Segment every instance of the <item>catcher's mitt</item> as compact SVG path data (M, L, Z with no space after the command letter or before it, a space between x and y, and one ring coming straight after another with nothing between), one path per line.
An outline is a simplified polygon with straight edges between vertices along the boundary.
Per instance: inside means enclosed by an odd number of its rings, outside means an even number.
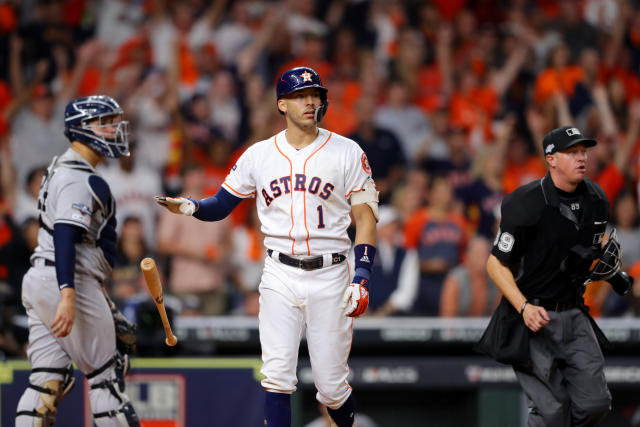
M131 322L116 308L112 306L111 310L114 320L116 335L116 344L118 351L124 355L133 354L136 352L136 333L137 325Z

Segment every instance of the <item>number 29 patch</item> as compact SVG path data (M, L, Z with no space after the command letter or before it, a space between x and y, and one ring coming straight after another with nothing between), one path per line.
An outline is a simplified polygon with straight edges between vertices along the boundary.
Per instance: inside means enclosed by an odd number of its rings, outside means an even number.
M507 253L511 251L515 242L515 239L513 235L507 232L503 232L499 230L496 237L494 241L494 246L498 245L497 246L500 251Z

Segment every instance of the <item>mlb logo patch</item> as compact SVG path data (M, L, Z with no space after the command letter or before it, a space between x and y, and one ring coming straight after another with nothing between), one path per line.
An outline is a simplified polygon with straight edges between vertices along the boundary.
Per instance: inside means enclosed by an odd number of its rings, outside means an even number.
M550 153L554 150L555 146L554 144L550 144L546 147L545 152L546 154Z
M91 209L86 205L79 203L73 203L72 206L73 209L79 211L82 215L89 216L91 215Z
M566 132L568 136L581 135L580 131L576 128L574 127L566 130Z

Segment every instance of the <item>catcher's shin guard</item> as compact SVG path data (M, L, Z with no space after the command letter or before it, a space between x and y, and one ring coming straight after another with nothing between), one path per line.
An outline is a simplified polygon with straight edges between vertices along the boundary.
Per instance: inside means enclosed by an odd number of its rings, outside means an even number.
M125 402L117 410L106 411L98 413L94 413L93 416L97 426L100 427L104 425L114 425L113 420L117 422L116 426L129 427L140 427L140 422L135 410L130 402ZM104 423L108 420L109 424Z
M59 374L63 375L63 379L52 379L45 381L42 386L37 385L30 382L27 389L21 398L18 407L16 415L16 426L20 426L25 425L39 427L49 427L54 426L55 422L58 404L65 395L69 393L75 382L75 378L73 378L73 370L71 363L64 368L36 368L32 369L32 373L37 373L41 372ZM34 409L25 409L32 405Z
M127 373L129 368L128 357L124 356L117 352L115 356L95 371L86 375L90 386L90 397L95 424L99 427L139 427L140 425L137 415L132 405L124 392L125 386L124 377Z

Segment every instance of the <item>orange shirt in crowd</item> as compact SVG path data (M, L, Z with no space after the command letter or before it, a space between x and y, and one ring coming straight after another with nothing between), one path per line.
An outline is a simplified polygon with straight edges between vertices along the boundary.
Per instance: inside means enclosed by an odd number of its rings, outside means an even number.
M509 194L520 186L530 182L536 179L542 178L546 173L546 166L543 160L535 156L531 156L522 164L507 163L503 177L503 190L505 194Z
M615 164L611 162L602 170L595 180L602 188L611 203L615 200L625 184L625 177Z
M576 85L583 77L583 71L581 67L577 66L568 66L559 70L554 68L548 68L542 71L538 76L536 80L534 98L536 103L543 103L552 97L555 92L560 91L568 96L572 96Z
M430 217L429 208L427 207L419 210L409 216L406 221L404 227L404 235L405 247L409 249L414 249L418 247L422 234L423 227L430 221L438 221ZM463 232L464 240L461 245L460 259L462 259L466 245L469 235L470 226L462 214L454 211L450 211L447 216L440 221L452 223L458 227Z
M432 0L432 3L435 5L444 21L449 21L453 20L458 13L466 6L467 0Z
M437 65L429 65L421 68L418 74L418 85L416 97L413 102L428 114L437 110L444 106L445 101L442 94L442 87L443 81L441 71Z
M450 106L450 121L452 125L463 128L468 131L474 128L479 122L485 118L491 118L497 111L499 104L498 96L494 89L488 86L475 88L466 93L456 92L452 95ZM490 127L484 131L489 136L490 134ZM487 128L491 124L487 121Z
M616 78L621 81L625 89L625 98L628 103L630 103L635 99L640 97L640 77L637 73L625 68L617 67L601 70L602 78L600 79L602 83L607 83L611 78Z
M326 85L331 95L330 107L324 117L322 127L329 129L333 132L343 135L348 135L356 131L358 125L355 104L361 93L361 89L360 84L354 81L345 81L337 83L330 82Z
M640 280L640 261L636 261L630 268L628 273L631 277L635 278L636 282Z
M585 305L589 307L589 312L591 316L595 317L599 317L603 314L601 308L607 293L608 293L610 286L607 282L601 281L597 281L588 284L585 288L585 291L583 295Z
M2 2L0 5L0 33L5 34L15 31L18 27L18 17L13 5L8 2Z

